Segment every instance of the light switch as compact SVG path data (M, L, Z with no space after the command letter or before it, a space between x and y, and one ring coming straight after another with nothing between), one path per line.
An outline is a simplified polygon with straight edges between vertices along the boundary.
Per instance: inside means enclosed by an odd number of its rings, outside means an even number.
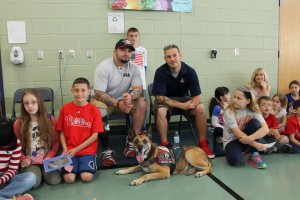
M37 59L41 60L42 58L43 60L43 50L37 50Z

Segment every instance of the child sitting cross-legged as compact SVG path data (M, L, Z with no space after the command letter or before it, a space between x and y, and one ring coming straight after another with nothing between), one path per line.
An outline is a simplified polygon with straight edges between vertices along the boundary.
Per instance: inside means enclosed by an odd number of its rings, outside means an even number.
M257 102L258 104L263 117L268 125L269 131L264 137L260 139L261 144L262 143L269 143L276 142L275 145L269 148L264 151L265 154L270 154L271 152L286 153L290 153L293 147L289 144L289 140L287 136L283 135L280 134L278 130L278 122L275 116L276 115L271 114L272 110L272 99L267 96L263 96L259 98Z
M288 119L285 130L285 133L288 134L290 141L291 146L292 144L292 153L300 153L300 100L296 100L293 104L293 112L294 114Z

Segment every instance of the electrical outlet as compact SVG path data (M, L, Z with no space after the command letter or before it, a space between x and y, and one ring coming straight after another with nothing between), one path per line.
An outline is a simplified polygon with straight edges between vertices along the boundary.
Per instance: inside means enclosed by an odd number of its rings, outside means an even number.
M43 50L37 50L37 58L38 60L42 60L43 58Z
M64 57L63 50L58 50L58 59L63 59Z
M235 48L234 52L235 56L239 56L239 48Z
M92 49L88 49L87 52L86 57L88 58L92 58L92 52L93 54Z
M74 59L75 57L75 50L73 49L69 49L69 58Z

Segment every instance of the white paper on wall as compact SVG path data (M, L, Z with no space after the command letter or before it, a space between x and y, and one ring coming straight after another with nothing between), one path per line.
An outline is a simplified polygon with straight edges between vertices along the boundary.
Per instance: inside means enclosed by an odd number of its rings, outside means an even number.
M18 43L26 43L26 34L25 21L7 21L8 40L9 43L17 44Z
M108 32L111 33L124 33L124 13L108 13Z

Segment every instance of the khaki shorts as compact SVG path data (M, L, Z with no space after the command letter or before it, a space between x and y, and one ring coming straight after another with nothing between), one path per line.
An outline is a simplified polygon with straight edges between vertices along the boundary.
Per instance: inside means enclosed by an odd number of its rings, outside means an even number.
M119 109L113 106L108 106L104 103L101 101L95 100L97 99L93 97L91 100L91 103L100 109L104 109L108 112L107 113L108 118L111 114L116 113L125 113L123 112ZM136 111L137 104L141 101L146 100L142 97L139 98L132 101L133 106L129 114L133 115L132 114Z
M164 103L158 103L157 100L155 100L152 112L154 114L155 122L157 119L157 115L159 107L160 108L167 108L167 117L168 121L169 121L172 115L181 115L181 114L187 118L189 120L195 119L194 118L194 116L190 114L192 110L184 110L177 108L171 107ZM192 99L190 98L192 97L186 96L184 97L169 97L169 98L179 102L186 102Z

